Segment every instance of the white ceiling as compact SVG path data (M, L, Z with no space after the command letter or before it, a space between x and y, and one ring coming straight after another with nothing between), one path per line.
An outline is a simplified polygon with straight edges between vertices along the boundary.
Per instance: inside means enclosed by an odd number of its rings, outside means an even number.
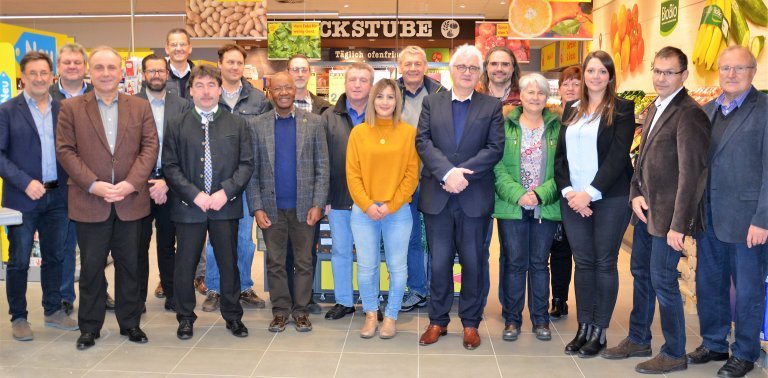
M351 0L268 0L268 12L337 12L341 15L360 15L393 14L398 13L402 15L415 14L463 15L484 15L486 19L505 19L507 15L508 0L381 0L373 1ZM39 15L104 14L129 14L132 0L0 0L0 16ZM134 0L135 4L135 12L139 14L148 13L181 13L184 9L184 0Z

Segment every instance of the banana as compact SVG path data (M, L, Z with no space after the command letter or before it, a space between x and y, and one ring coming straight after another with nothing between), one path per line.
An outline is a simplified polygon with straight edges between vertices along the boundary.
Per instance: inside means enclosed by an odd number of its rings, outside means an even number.
M704 54L700 53L709 40L709 36L711 35L711 31L709 29L710 25L702 22L700 24L697 33L694 50L692 56L692 62L699 65L700 57ZM714 0L708 0L705 4L704 9L702 15L702 21L705 19L710 10L709 7L713 4Z
M712 36L707 47L703 62L705 69L710 69L716 59L717 55L719 51L721 42L723 38L722 32L719 28L713 27L713 31ZM720 9L715 9L715 12L720 12L719 19L723 16L722 14L724 6L725 0L716 0L716 6Z

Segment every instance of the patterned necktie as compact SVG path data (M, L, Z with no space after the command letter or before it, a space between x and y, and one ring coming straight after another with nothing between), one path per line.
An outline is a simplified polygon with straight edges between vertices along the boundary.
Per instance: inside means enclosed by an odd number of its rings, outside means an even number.
M209 127L209 123L213 121L213 112L202 112L203 125L204 135L204 184L206 193L210 194L211 190L212 182L212 161L210 148Z

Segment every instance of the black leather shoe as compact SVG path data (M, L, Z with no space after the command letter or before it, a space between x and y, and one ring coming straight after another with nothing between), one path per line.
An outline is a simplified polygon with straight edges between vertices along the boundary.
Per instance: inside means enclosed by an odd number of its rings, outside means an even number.
M120 330L120 334L124 336L128 336L129 341L137 343L147 343L148 339L145 333L138 327L134 327L126 330Z
M559 319L563 316L567 316L568 312L568 306L566 301L562 299L558 298L552 298L552 308L549 313L550 319Z
M236 320L226 321L226 328L230 330L234 336L239 337L248 337L248 330L240 319Z
M754 363L750 361L739 359L735 357L731 356L727 361L725 365L718 370L717 376L723 378L728 378L743 377L754 368Z
M97 333L86 332L82 332L78 339L77 338L76 346L78 350L84 350L89 348L95 345L95 339L99 339L99 334Z
M594 357L598 355L605 349L607 342L604 334L606 330L602 328L592 324L587 342L579 349L578 356L581 358L590 358Z
M193 337L193 321L188 319L182 319L179 323L177 330L177 337L182 340L186 340Z
M168 311L175 312L176 312L175 304L173 299L171 298L166 298L164 305L164 309Z
M325 315L325 319L330 320L337 320L342 318L348 314L351 314L355 312L355 307L348 307L337 303L337 304L332 307Z
M565 354L572 355L576 354L587 341L588 336L590 327L588 323L579 323L579 328L577 333L573 340L566 345L565 350Z
M717 352L710 350L702 345L698 347L692 352L687 354L687 363L692 364L701 364L706 363L712 361L726 361L729 357L729 353Z

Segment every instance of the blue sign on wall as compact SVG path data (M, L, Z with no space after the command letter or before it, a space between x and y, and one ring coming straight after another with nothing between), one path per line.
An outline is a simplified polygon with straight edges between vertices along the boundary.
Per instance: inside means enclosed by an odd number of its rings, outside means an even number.
M14 83L12 83L7 73L3 71L4 72L0 72L0 103L4 103L12 98L13 88Z
M57 59L56 55L57 51L55 37L28 32L23 32L19 37L14 47L16 60L19 64L23 56L30 51L37 51L46 53L50 56L54 64L54 75L55 73Z

